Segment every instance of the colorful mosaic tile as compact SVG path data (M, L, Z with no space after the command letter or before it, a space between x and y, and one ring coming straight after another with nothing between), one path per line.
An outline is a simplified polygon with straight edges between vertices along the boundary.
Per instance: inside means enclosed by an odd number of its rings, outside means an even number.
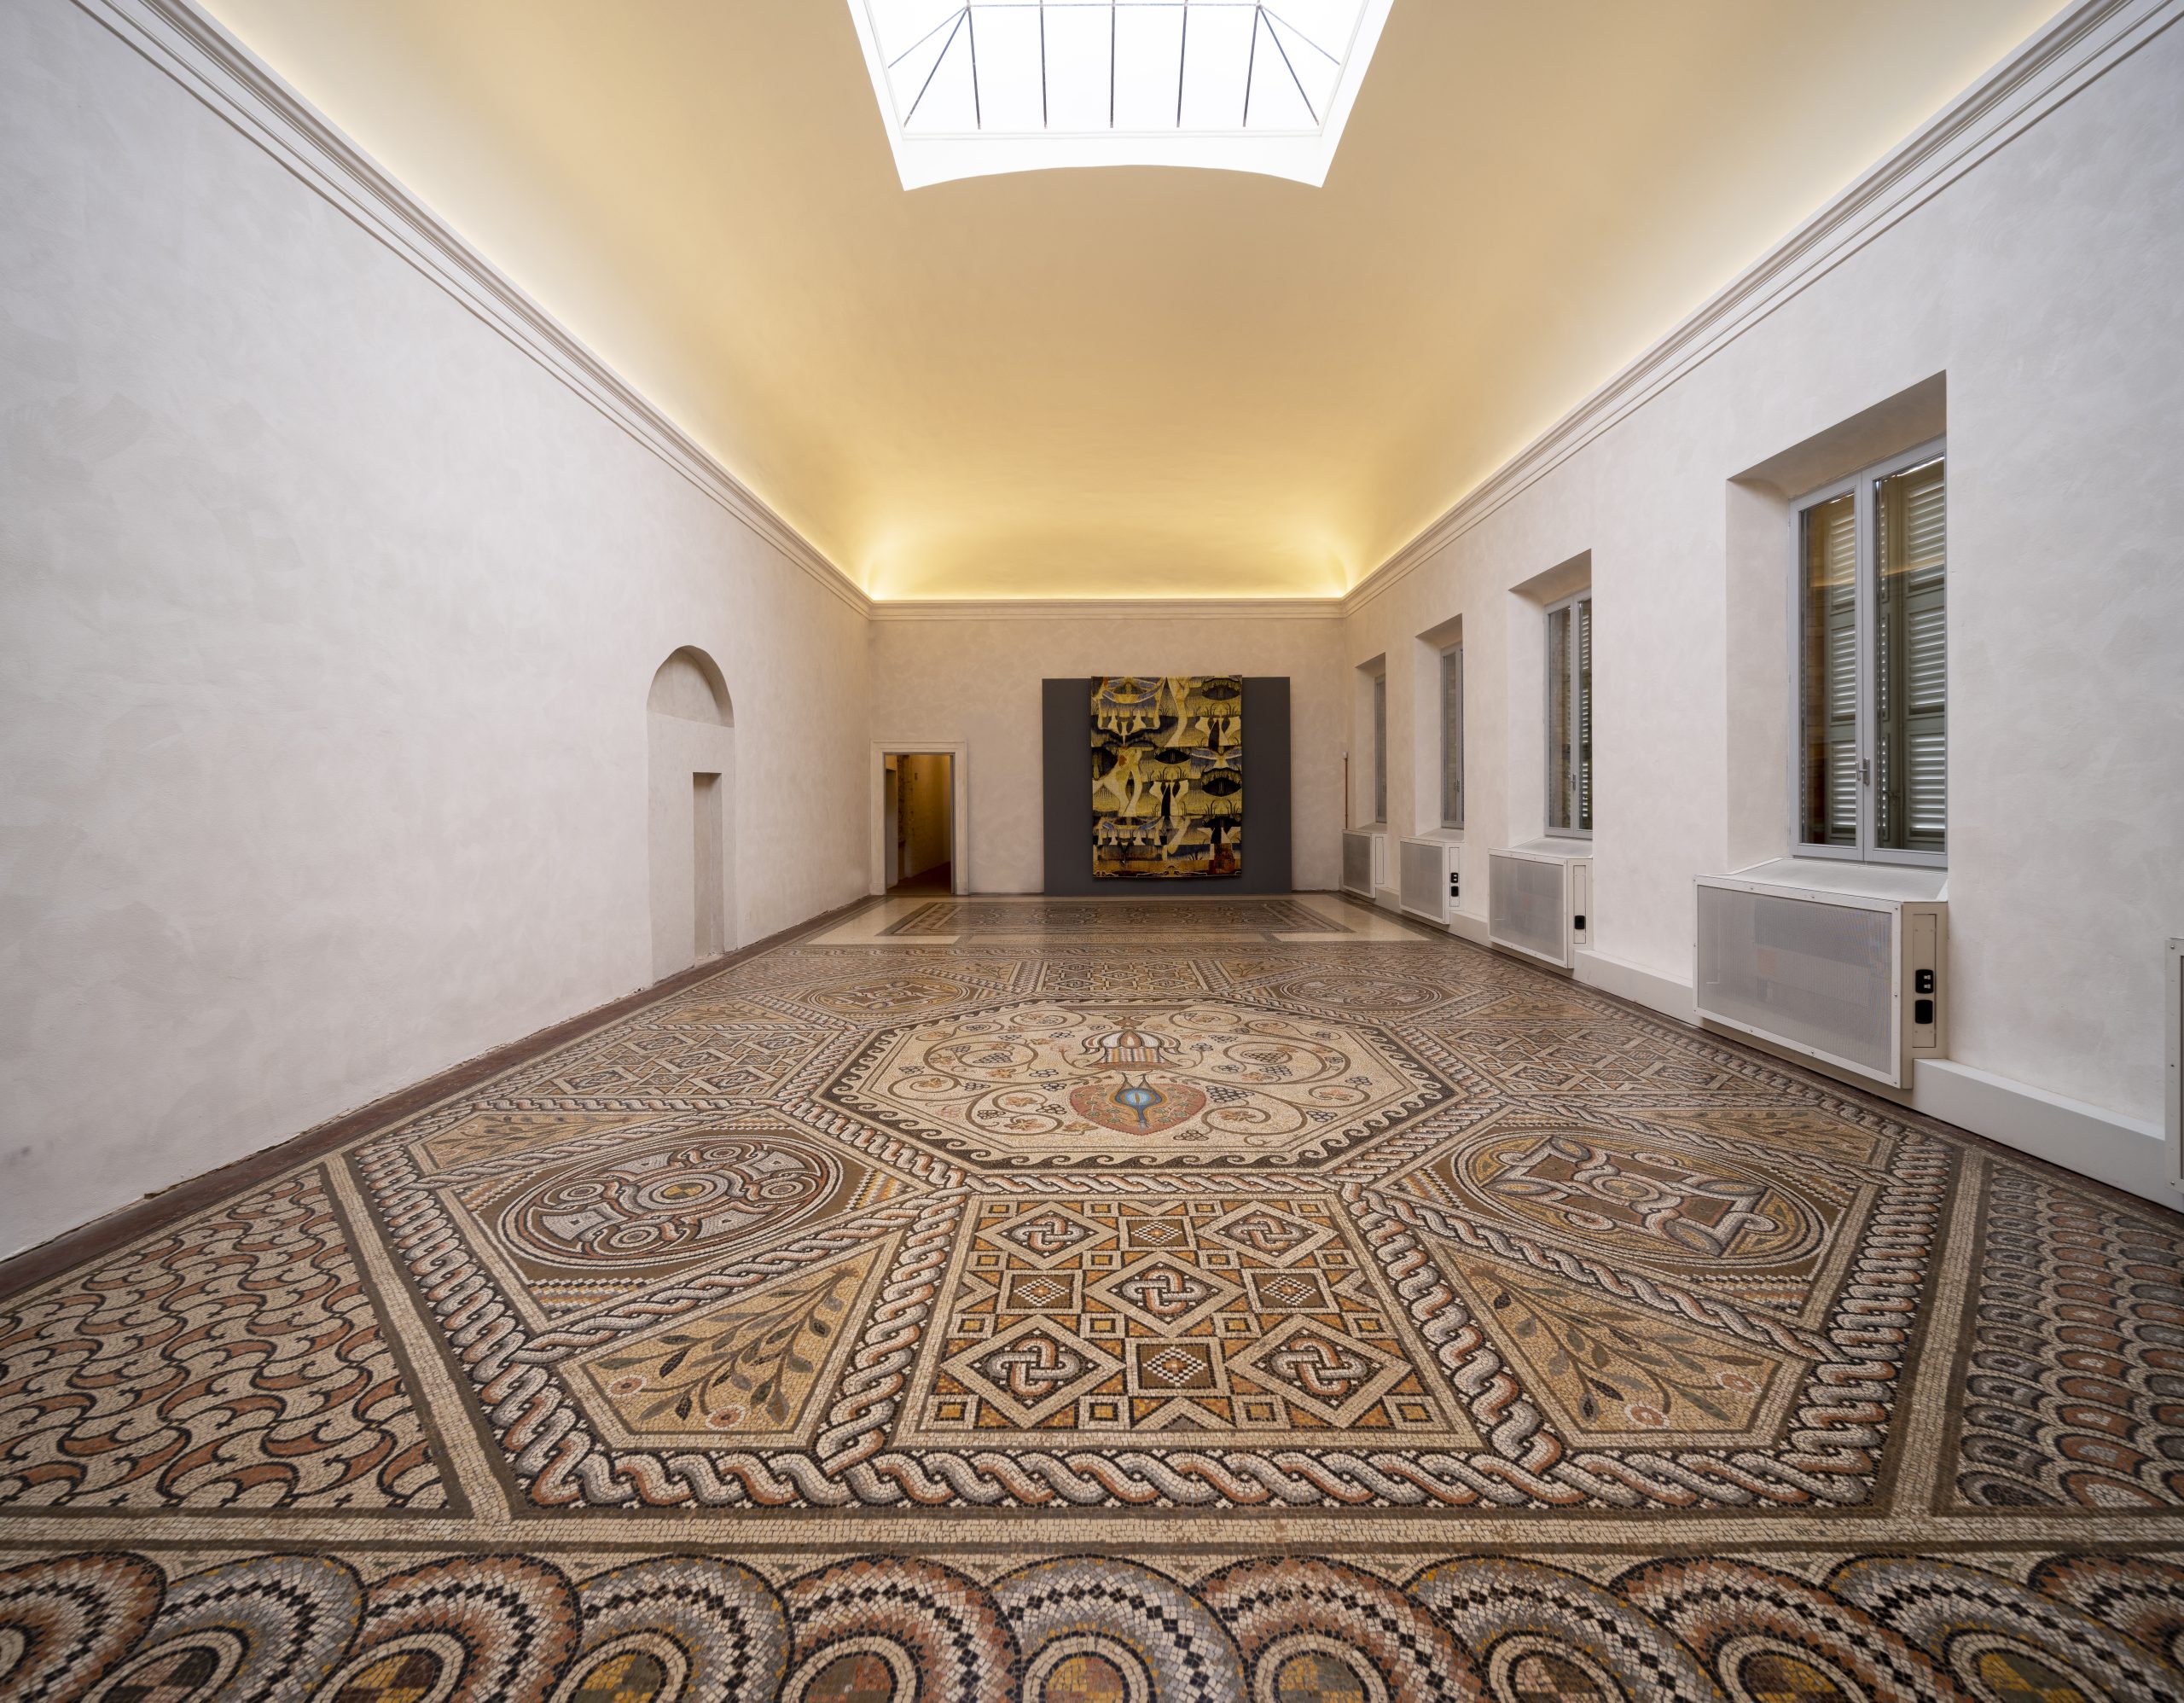
M1438 938L1281 939L1334 930L1294 901L955 902L923 908L873 944L795 944L758 955L0 1303L0 1697L74 1699L1000 1700L1729 1699L2167 1700L2184 1690L2184 1220L1509 960Z

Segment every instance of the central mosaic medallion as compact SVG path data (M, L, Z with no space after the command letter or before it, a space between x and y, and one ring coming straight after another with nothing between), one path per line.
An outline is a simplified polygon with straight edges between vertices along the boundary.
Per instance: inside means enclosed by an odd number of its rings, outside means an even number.
M877 1037L823 1091L829 1102L974 1164L997 1165L1293 1166L1331 1159L1447 1101L1451 1090L1387 1035L1373 1026L1211 1000L1160 1007L1022 1004L888 1031Z

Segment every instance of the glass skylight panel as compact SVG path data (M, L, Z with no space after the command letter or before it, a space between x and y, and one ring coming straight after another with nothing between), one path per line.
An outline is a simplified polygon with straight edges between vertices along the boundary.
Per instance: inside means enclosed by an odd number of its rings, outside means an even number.
M1190 165L1260 171L1313 184L1321 183L1392 0L849 0L904 187L965 177L1072 165Z

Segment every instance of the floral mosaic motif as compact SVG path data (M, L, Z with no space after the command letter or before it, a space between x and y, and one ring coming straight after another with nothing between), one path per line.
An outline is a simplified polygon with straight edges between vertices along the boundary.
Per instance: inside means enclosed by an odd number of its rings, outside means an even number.
M828 1264L767 1284L729 1303L677 1319L669 1327L576 1358L571 1366L611 1427L635 1439L692 1434L700 1445L729 1435L745 1442L759 1436L786 1444L801 1441L814 1397L849 1345L860 1301L866 1299L892 1244L874 1244Z
M874 1042L826 1090L827 1100L976 1164L989 1165L1261 1165L1310 1162L1349 1148L1447 1100L1449 1090L1386 1035L1350 1023L1294 1016L1217 999L1169 1007L1115 1007L1046 1002L1007 1006L893 1032Z
M1501 1268L1443 1248L1439 1253L1524 1372L1526 1388L1552 1408L1565 1435L1591 1446L1681 1433L1694 1440L1717 1436L1759 1436L1781 1421L1784 1400L1803 1364L1780 1351L1694 1329L1686 1319L1612 1301L1599 1293L1527 1270Z

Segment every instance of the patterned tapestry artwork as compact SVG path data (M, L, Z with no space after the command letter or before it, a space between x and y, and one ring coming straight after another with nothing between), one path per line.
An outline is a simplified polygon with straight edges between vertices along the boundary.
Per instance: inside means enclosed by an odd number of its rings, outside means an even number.
M1091 694L1092 793L1094 813L1093 875L1100 879L1165 879L1234 876L1241 871L1242 801L1242 681L1236 677L1110 677L1094 681Z
M2184 1695L2184 1219L1530 967L1325 900L954 900L842 944L822 933L752 955L602 1025L0 1299L0 1699L66 1703L2174 1703Z

